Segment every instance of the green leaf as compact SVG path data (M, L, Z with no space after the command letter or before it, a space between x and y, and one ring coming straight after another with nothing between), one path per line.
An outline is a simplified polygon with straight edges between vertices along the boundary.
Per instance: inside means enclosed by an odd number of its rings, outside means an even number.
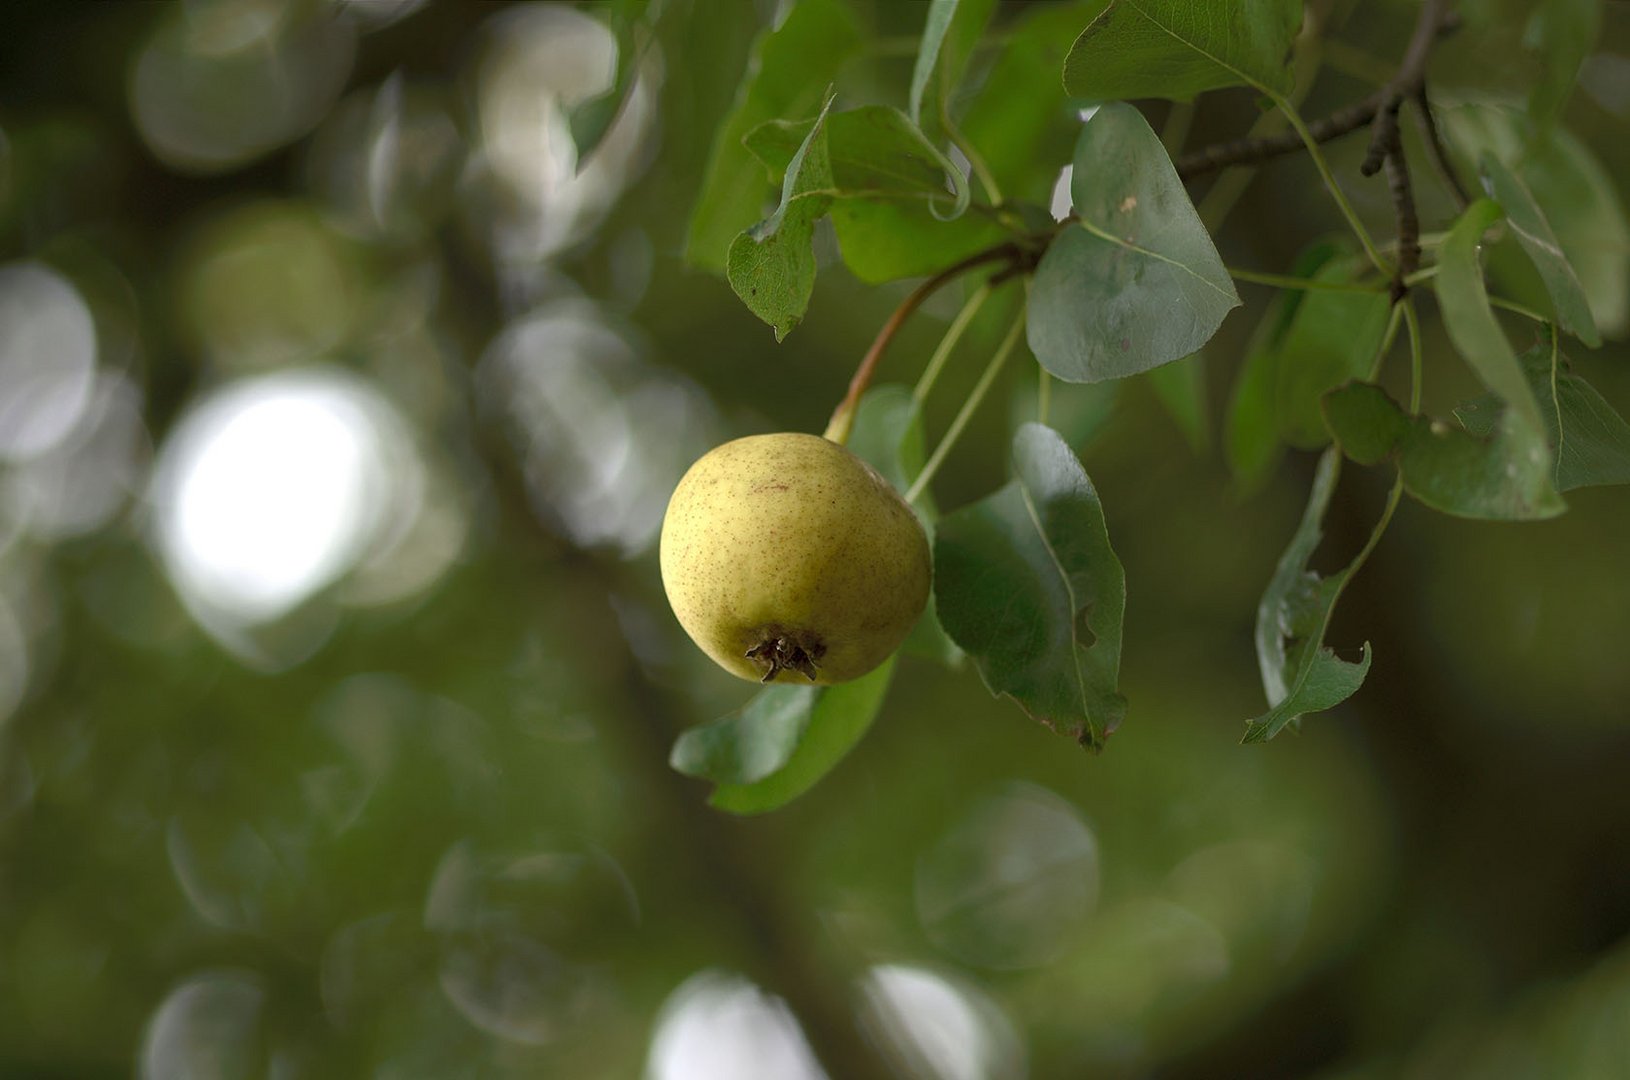
M863 282L874 284L905 278L929 275L1008 238L1009 233L989 217L972 213L947 221L934 217L925 205L855 198L837 200L829 211L843 261L850 271Z
M1281 346L1305 301L1316 292L1312 290L1282 290L1275 295L1246 348L1246 359L1239 372L1228 411L1224 439L1226 455L1237 484L1247 493L1259 487L1282 454L1277 395ZM1296 277L1313 278L1332 260L1352 250L1339 242L1321 241L1301 252L1290 271Z
M1375 466L1391 458L1411 432L1410 418L1383 392L1371 384L1354 383L1332 391L1324 404L1329 428L1340 450L1348 457L1361 465Z
M779 117L807 115L819 105L822 93L861 44L860 28L844 0L797 0L778 28L761 36L755 44L733 108L718 129L701 190L693 210L686 245L686 259L694 265L718 272L725 271L728 251L738 234L759 218L773 190L751 153L742 145L743 136L760 124Z
M1559 418L1557 431L1550 434L1556 454L1555 484L1558 491L1566 491L1585 486L1630 484L1630 424L1585 380L1575 375L1559 372L1555 380L1554 410L1547 415Z
M1453 225L1441 247L1435 288L1445 325L1451 341L1489 389L1517 411L1533 431L1542 430L1539 405L1526 380L1516 356L1489 305L1478 257L1478 247L1485 231L1504 216L1499 205L1482 198L1470 206Z
M654 23L664 6L661 0L654 4L647 0L613 0L602 8L617 43L616 67L611 85L601 94L578 104L571 109L568 121L577 156L577 170L582 169L621 111L634 87L640 65L654 37Z
M741 710L713 722L690 728L678 737L670 755L670 765L682 774L719 783L749 784L771 775L789 760L807 726L822 688L789 684L769 686L759 691Z
M1125 702L1117 691L1125 597L1124 572L1111 546L1099 496L1075 456L1056 431L1033 422L1021 428L1013 440L1013 480L993 495L942 519L935 545L936 591L940 617L951 638L974 658L984 681L994 694L1011 696L1033 718L1096 749L1124 716Z
M962 121L962 132L980 152L1008 201L1024 200L1047 205L1062 161L1067 160L1080 128L1079 104L1062 93L1057 76L1072 38L1083 24L1102 9L1107 0L1089 0L1085 3L1052 3L1030 6L1003 30L1001 50Z
M829 211L846 265L863 281L874 283L935 272L1008 236L1005 230L989 217L968 215L947 219L936 214L942 203L955 215L959 200L968 194L965 181L902 112L886 106L869 106L830 115L826 124L827 152L832 171L832 205ZM796 121L772 121L755 128L743 141L775 178L781 178L815 121Z
M1595 324L1605 337L1623 336L1630 328L1630 223L1611 173L1585 144L1561 128L1542 133L1520 111L1488 105L1465 105L1441 111L1444 127L1463 159L1474 165L1485 151L1493 154L1523 181L1543 211L1587 296ZM1518 287L1501 279L1508 289Z
M925 438L920 411L909 388L886 384L869 390L859 404L847 446L851 451L878 470L899 492L908 491L926 461ZM924 612L902 646L903 651L955 668L961 665L963 654L939 624L934 596L930 595ZM937 511L930 492L925 487L913 504L932 546Z
M1547 214L1562 248L1586 292L1595 324L1604 335L1622 337L1630 330L1630 221L1612 175L1588 146L1566 131L1557 130L1541 143L1532 147L1517 170Z
M1214 334L1227 312L1240 303L1232 282L1158 138L1135 107L1114 103L1101 107L1083 127L1075 151L1071 191L1078 220L1064 227L1042 258L1032 287L1027 326L1029 345L1043 367L1067 382L1092 382L1139 373L1194 353Z
M1391 301L1386 295L1313 289L1303 298L1271 359L1274 410L1279 437L1291 446L1308 449L1322 448L1329 440L1319 403L1327 391L1369 371L1385 335ZM1335 284L1355 282L1363 266L1358 260L1339 258L1323 265L1313 276L1313 280Z
M830 115L825 124L832 197L890 199L919 203L949 203L953 216L966 200L966 182L906 115L891 107L871 105ZM776 120L758 126L744 137L744 146L767 167L772 177L783 177L815 124L815 120L793 121Z
M1203 453L1210 440L1204 357L1200 352L1181 360L1150 371L1146 376L1157 397L1176 423L1196 453Z
M1247 494L1257 491L1282 457L1283 445L1278 435L1277 417L1274 406L1274 385L1277 373L1277 353L1271 345L1259 346L1253 343L1238 374L1225 425L1224 448L1230 469L1241 492ZM1265 316L1263 326L1274 322L1279 311L1291 306L1291 293L1275 297L1275 307Z
M1064 64L1064 84L1069 93L1095 100L1154 98L1187 101L1202 91L1246 84L1273 95L1290 92L1294 80L1288 64L1291 46L1301 21L1301 0L1114 0L1077 37Z
M801 321L813 291L816 268L813 246L814 224L831 203L832 173L827 151L825 124L830 98L790 162L782 186L782 198L773 215L738 236L729 248L726 271L732 288L753 313L772 326L778 343Z
M1406 491L1419 502L1449 515L1486 520L1538 520L1553 517L1567 509L1552 483L1553 459L1546 447L1541 427L1529 425L1517 411L1504 408L1488 438L1481 438L1455 424L1407 413L1378 386L1355 382L1331 392L1325 400L1327 423L1346 454L1362 464L1376 464L1388 459L1395 460Z
M1543 72L1529 94L1529 116L1543 129L1559 117L1574 87L1582 64L1594 47L1600 34L1602 19L1602 0L1546 0L1536 8L1526 36L1527 44L1539 51Z
M1361 563L1358 559L1327 579L1309 570L1308 563L1323 537L1323 520L1339 475L1340 455L1333 447L1321 455L1303 518L1280 560L1257 611L1256 648L1269 711L1249 721L1243 743L1265 742L1306 715L1330 709L1356 692L1366 676L1372 658L1368 641L1358 662L1342 661L1324 642L1331 615L1343 588Z
M1563 369L1566 358L1546 345L1539 345L1521 356L1525 376L1542 403L1547 445L1555 456L1554 487L1561 493L1580 487L1630 483L1630 425L1586 380ZM1456 415L1473 435L1488 436L1494 429L1502 412L1498 399L1490 395L1466 403L1456 409Z
M897 491L906 492L922 468L925 458L925 439L920 412L908 387L894 384L874 386L863 396L856 411L852 430L846 445L849 450L876 469ZM931 494L925 491L914 505L920 516L933 517Z
M988 23L996 7L995 0L930 0L923 35L914 66L909 99L909 115L914 124L933 129L951 89L959 78L974 45ZM931 99L934 108L930 111L928 123L924 124L922 107L937 73L939 84Z
M749 706L750 711L759 699L787 688L803 695L798 704L783 702L778 705L787 715L781 718L775 756L782 758L779 767L753 781L720 781L708 801L713 807L741 815L759 814L779 808L810 789L831 770L854 748L878 716L891 680L896 661L892 657L875 670L855 681L827 687L768 687ZM765 753L757 763L761 765L772 757Z
M1601 340L1582 286L1560 245L1548 221L1525 184L1492 153L1485 150L1478 163L1485 190L1504 209L1517 240L1535 266L1553 303L1560 324L1591 347L1600 346Z

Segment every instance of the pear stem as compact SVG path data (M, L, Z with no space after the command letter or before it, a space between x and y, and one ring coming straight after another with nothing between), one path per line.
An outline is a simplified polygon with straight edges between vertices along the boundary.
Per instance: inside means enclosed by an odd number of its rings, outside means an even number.
M955 349L972 320L991 292L993 287L988 283L978 288L953 320L935 351L912 393L913 405L920 409L951 354Z
M974 388L953 420L946 433L905 495L907 504L914 503L931 481L987 393L1005 362L1018 344L1026 325L1025 313L1022 307L1019 316L988 364Z
M1018 244L1009 242L978 252L925 280L910 292L885 322L853 375L844 398L835 409L823 437L841 445L846 442L852 429L854 417L859 402L869 385L885 350L909 317L934 292L966 272L988 263L1003 261L1015 264L1024 254Z

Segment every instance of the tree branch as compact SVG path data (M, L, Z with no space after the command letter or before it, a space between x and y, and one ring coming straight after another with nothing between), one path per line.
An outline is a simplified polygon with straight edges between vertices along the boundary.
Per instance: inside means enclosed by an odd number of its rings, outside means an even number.
M1292 130L1274 135L1251 139L1240 139L1208 146L1183 156L1175 163L1177 173L1184 181L1232 166L1255 163L1304 150L1304 144L1299 134ZM1382 93L1378 91L1361 101L1307 124L1317 143L1327 142L1370 124L1382 102Z
M1396 120L1399 109L1405 101L1420 98L1425 84L1425 66L1433 44L1441 34L1458 25L1458 19L1450 10L1450 0L1426 0L1398 71L1380 92L1382 100L1373 131L1370 146L1361 170L1364 175L1373 176L1381 169L1386 158L1400 142Z
M1409 288L1406 279L1420 264L1419 222L1398 121L1399 112L1406 100L1420 103L1432 136L1437 132L1425 100L1425 68L1432 46L1441 34L1458 23L1450 8L1452 0L1426 0L1398 71L1381 91L1382 101L1372 126L1370 145L1359 172L1372 177L1385 166L1397 224L1399 262L1392 280L1391 293L1394 304L1403 298ZM1437 138L1428 137L1442 168L1448 161Z
M1369 177L1386 167L1398 225L1399 264L1391 285L1395 303L1408 291L1407 278L1420 267L1419 221L1398 124L1398 114L1405 101L1414 102L1434 164L1462 208L1471 202L1445 150L1427 99L1425 67L1434 43L1460 26L1450 0L1426 0L1397 71L1384 86L1359 101L1304 125L1314 145L1328 142L1366 126L1372 127L1371 144L1360 172ZM961 273L989 262L1006 261L988 281L993 286L1032 269L1049 242L1078 217L1073 212L1050 229L1019 241L1006 241L976 253L921 284L904 301L884 325L852 378L848 394L835 410L826 435L841 442L847 437L853 414L884 350L908 317L927 296ZM1206 146L1175 159L1174 168L1183 182L1234 166L1252 164L1309 149L1305 135L1294 130L1257 138L1243 138Z
M1432 156L1434 164L1440 176L1453 195L1461 211L1470 205L1471 199L1454 166L1449 157L1437 126L1425 85L1423 80L1415 100L1417 118L1421 127L1424 140Z
M1414 201L1406 157L1400 145L1396 144L1387 154L1384 161L1398 224L1398 260L1390 291L1392 303L1397 304L1407 293L1409 286L1406 279L1419 265L1421 250L1419 239L1419 221Z
M1384 115L1390 107L1396 117L1396 103L1424 93L1424 67L1435 39L1456 29L1459 20L1448 8L1447 0L1428 0L1396 74L1385 86L1360 101L1306 124L1317 143L1328 142L1382 119L1372 143L1372 154L1378 136L1396 137L1382 130L1388 122ZM1180 157L1175 164L1179 177L1185 181L1235 165L1250 164L1298 152L1304 148L1301 137L1293 131L1255 139L1242 139L1211 145ZM1372 175L1380 169L1386 155L1384 146L1364 175Z

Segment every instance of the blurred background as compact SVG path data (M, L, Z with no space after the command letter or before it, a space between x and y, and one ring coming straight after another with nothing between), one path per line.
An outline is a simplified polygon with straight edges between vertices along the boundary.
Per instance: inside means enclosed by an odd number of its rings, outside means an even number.
M833 775L791 806L760 819L730 818L665 762L678 731L736 708L750 695L685 641L662 599L653 543L669 491L691 459L734 434L820 429L871 336L906 288L855 283L821 235L822 276L807 321L780 347L719 281L682 265L687 214L755 36L781 14L773 0L667 0L635 56L619 27L632 5L418 0L11 1L0 22L0 1077L424 1077L849 1078L1630 1077L1630 500L1614 488L1578 491L1560 520L1511 526L1453 521L1407 504L1342 607L1330 640L1346 652L1372 640L1375 668L1353 702L1264 747L1238 747L1242 721L1263 709L1251 637L1257 599L1302 509L1312 457L1295 454L1249 499L1232 483L1214 438L1192 445L1142 380L1106 392L1058 387L1054 410L1099 486L1128 579L1124 726L1096 759L987 695L974 671L903 662L876 728ZM1306 160L1265 167L1217 237L1229 263L1284 271L1302 245L1339 225ZM1630 156L1630 5L1613 2L1565 117L1625 198ZM1446 93L1524 93L1537 74L1523 37L1541 3L1467 0L1467 26L1433 64ZM1398 56L1415 18L1411 3L1323 4L1339 52L1311 91L1309 116L1361 96ZM1012 367L1009 406L988 403L935 486L946 509L1000 486L1010 426L1033 410L1034 369ZM856 0L875 45L845 77L855 100L903 101L926 4ZM1247 307L1231 315L1202 369L1213 428L1269 291L1242 285ZM1388 478L1354 468L1333 512L1332 550L1360 543ZM898 339L880 378L910 383L958 303L945 295ZM579 161L571 110L608 93L619 68L636 75L602 143ZM1200 102L1190 145L1241 134L1257 103L1235 91ZM1430 325L1427 401L1442 410L1475 389ZM1331 149L1360 209L1388 232L1385 184L1357 179L1362 137ZM1575 363L1623 410L1630 401L1622 337ZM929 403L929 437L942 431L983 362L965 355ZM1418 179L1429 230L1450 213L1424 165ZM996 33L1020 21L1072 5L1005 3ZM1630 252L1611 239L1599 256L1621 288Z

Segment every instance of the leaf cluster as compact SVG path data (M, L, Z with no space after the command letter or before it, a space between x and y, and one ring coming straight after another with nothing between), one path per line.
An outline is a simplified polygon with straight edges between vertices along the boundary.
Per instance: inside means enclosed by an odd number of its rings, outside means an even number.
M780 341L803 320L817 281L820 222L828 220L842 264L868 284L979 268L980 284L915 393L880 387L861 400L855 446L912 497L934 534L935 604L908 648L953 663L970 658L990 690L1092 749L1101 748L1126 711L1117 685L1127 587L1104 506L1069 437L1047 424L1052 382L1105 389L1142 374L1198 446L1209 429L1201 354L1242 302L1237 280L1274 287L1244 354L1222 423L1224 455L1243 494L1260 486L1288 450L1319 453L1305 513L1262 596L1255 638L1268 711L1246 723L1245 741L1262 741L1350 698L1370 670L1371 645L1345 660L1325 640L1336 604L1384 533L1402 496L1449 515L1495 520L1541 520L1565 511L1564 490L1630 481L1630 425L1567 363L1562 338L1593 349L1630 328L1630 225L1602 163L1561 125L1562 107L1600 24L1596 4L1573 5L1538 24L1547 71L1525 109L1487 100L1420 103L1448 138L1444 168L1473 170L1483 192L1439 232L1418 239L1411 182L1397 142L1388 161L1401 232L1393 254L1375 242L1330 165L1297 108L1296 63L1303 11L1297 0L1100 0L1033 6L1006 18L990 0L932 0L901 102L851 101L846 76L871 47L859 17L841 0L799 0L781 24L761 35L731 114L722 122L689 230L689 260L719 273ZM1221 213L1201 215L1173 163L1189 101L1241 87L1272 108L1258 128L1286 125L1300 136L1351 236L1313 237L1286 274L1230 269L1212 237ZM849 688L765 692L741 713L687 734L674 752L675 767L718 784L715 804L739 811L767 810L803 790L850 747L881 709L892 666ZM1017 329L993 358L941 447L925 460L921 400L987 295L1022 281L1022 340L1039 367L1038 419L1016 428L1006 486L937 520L925 487L1011 350ZM1392 492L1362 551L1335 574L1310 569L1345 462L1391 472ZM1430 291L1450 344L1488 393L1440 417L1422 411L1426 347L1418 297ZM1172 101L1167 130L1158 135L1134 100ZM1407 394L1388 387L1386 366L1407 342ZM1531 323L1537 344L1521 353L1509 337L1513 317Z

